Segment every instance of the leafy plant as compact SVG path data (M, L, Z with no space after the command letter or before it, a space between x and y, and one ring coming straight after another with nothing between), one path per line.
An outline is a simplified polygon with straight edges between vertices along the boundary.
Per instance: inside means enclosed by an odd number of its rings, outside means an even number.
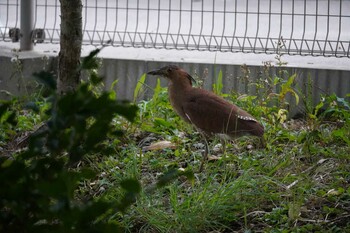
M193 174L192 170L197 171L202 157L201 136L176 116L169 104L166 88L162 88L158 79L152 98L138 102L138 114L131 125L128 115L120 116L115 105L136 106L116 100L116 93L111 89L107 94L94 86L91 81L83 83L77 94L72 94L65 100L55 95L54 90L43 105L41 100L29 105L33 118L29 123L19 116L24 105L13 102L2 102L0 109L1 127L9 130L2 134L8 138L0 146L5 149L8 141L16 137L17 128L29 129L36 121L45 119L47 124L32 136L27 150L14 152L10 158L0 157L0 189L0 231L60 232L187 232L346 232L350 230L348 205L350 196L349 175L349 141L350 135L349 96L324 95L319 103L311 102L310 96L297 91L296 81L298 76L290 75L280 65L277 70L267 63L255 79L247 67L242 67L242 81L248 84L244 86L255 91L256 95L245 95L235 92L229 94L223 93L222 76L218 76L216 83L217 91L254 115L264 124L267 148L251 148L251 138L242 138L228 142L225 152L220 151L218 140L214 139L210 144L212 159L203 172ZM289 119L289 100L296 101L310 101L305 119ZM149 151L143 150L141 145L163 140L171 141L173 147ZM110 118L103 106L114 109ZM140 93L141 86L133 93Z
M218 76L217 81L216 79L216 83L213 84L213 91L216 95L223 96L224 96L223 91L222 93L223 86L222 75L223 77L222 72L222 70L220 70Z
M296 91L292 88L294 83L297 76L296 73L292 75L286 81L281 84L281 90L278 95L279 97L279 101L282 102L283 102L286 97L287 94L289 93L293 94L293 95L295 98L296 105L300 104L299 103L299 96Z
M1 198L0 207L0 230L6 232L114 232L120 228L117 222L103 221L105 215L111 211L122 211L133 202L131 196L135 197L139 191L137 180L126 180L121 186L128 192L119 202L107 202L103 200L93 200L82 202L75 198L75 192L81 180L94 178L97 174L87 167L77 168L77 164L89 153L97 152L103 154L108 153L103 146L108 135L121 136L122 130L111 127L111 122L114 116L120 115L132 122L136 115L137 107L126 102L112 99L107 91L98 95L89 90L89 83L81 84L77 91L63 96L57 96L55 90L55 81L50 74L42 72L34 75L51 90L51 96L48 98L51 106L46 113L49 117L47 122L28 139L29 143L28 148L13 158L0 157ZM9 112L10 103L3 103L0 109L1 123L9 125L17 125L17 118L15 112ZM81 68L88 69L93 68L95 63L92 61L96 53L84 60Z
M83 189L82 184L94 180L98 180L98 171L96 164L89 163L91 158L103 160L103 156L114 155L118 149L109 145L110 140L116 140L124 135L124 121L135 122L138 107L126 101L117 101L115 91L101 91L101 79L97 74L98 61L96 56L101 49L97 49L82 61L81 69L89 73L89 80L83 82L76 91L60 96L56 94L56 82L50 73L42 72L35 74L36 79L47 88L49 94L44 110L33 101L27 107L33 111L44 115L45 122L26 139L28 146L18 153L0 157L0 184L2 188L0 192L0 230L6 232L122 232L122 225L120 219L115 217L125 213L130 205L135 203L142 189L140 182L134 176L124 177L119 180L118 187L120 191L118 198L111 200L101 196L97 198L82 195ZM16 104L12 102L3 102L0 106L0 120L2 128L10 129L24 122L13 108ZM169 169L155 184L148 187L148 191L155 190L166 185L178 177L183 176L190 177L191 172ZM10 134L8 129L4 135Z
M143 91L143 87L145 84L145 80L147 75L144 73L140 78L134 90L134 96L133 94L134 102L135 104L137 100L137 99L139 96Z

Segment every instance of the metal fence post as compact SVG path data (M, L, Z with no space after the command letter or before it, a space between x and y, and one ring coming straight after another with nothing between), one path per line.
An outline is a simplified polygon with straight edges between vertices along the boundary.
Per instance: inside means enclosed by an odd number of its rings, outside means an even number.
M24 51L25 50L32 50L33 48L33 44L31 36L31 34L33 30L33 25L34 5L34 1L32 0L21 0L21 6L20 13L21 11L20 30L21 35L20 40L20 50Z

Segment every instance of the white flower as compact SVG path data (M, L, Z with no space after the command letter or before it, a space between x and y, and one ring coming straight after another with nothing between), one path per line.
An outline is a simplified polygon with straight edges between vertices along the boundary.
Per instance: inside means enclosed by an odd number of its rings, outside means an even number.
M12 63L14 63L18 61L18 57L12 57L11 60Z

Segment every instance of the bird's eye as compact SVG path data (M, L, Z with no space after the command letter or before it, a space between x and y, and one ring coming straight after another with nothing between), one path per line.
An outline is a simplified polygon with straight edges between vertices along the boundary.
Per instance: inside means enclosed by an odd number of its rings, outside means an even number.
M170 68L168 68L167 71L169 73L173 70Z

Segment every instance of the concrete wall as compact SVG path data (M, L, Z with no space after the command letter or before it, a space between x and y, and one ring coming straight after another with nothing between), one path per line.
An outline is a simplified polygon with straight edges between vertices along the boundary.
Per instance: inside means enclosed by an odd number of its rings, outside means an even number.
M233 90L242 94L246 93L256 95L256 90L252 85L248 85L244 77L245 75L240 64L246 63L249 71L249 78L252 83L264 75L264 68L261 62L251 62L251 59L239 55L241 59L234 58L235 64L227 59L221 59L215 54L215 62L210 61L206 62L209 58L204 53L200 59L190 59L166 56L159 58L152 57L152 52L147 55L147 51L143 56L133 55L134 59L130 59L127 53L119 54L114 54L102 57L102 65L100 71L101 75L104 77L106 88L110 87L114 80L118 79L117 90L117 94L118 98L132 100L135 87L142 74L150 70L169 64L176 64L182 67L197 79L204 79L204 88L212 90L212 85L216 80L220 71L222 71L224 88L223 92L228 93ZM15 53L0 55L0 90L6 90L0 92L0 99L8 98L6 91L16 96L19 95L25 95L38 89L38 85L33 78L32 73L44 70L52 71L55 75L57 68L57 51L56 54L42 55L21 55L17 61ZM292 62L282 69L291 74L297 73L297 81L299 86L305 91L305 85L310 78L313 84L312 87L312 98L315 104L318 102L321 94L327 94L336 93L338 96L343 97L350 92L350 65L346 67L350 60L329 60L338 63L334 65L324 62L325 65L316 67L312 65L315 58L311 57L307 57L307 61L311 61L303 67L294 67ZM149 75L146 80L147 88L142 98L147 98L153 95L152 88L155 86L157 78ZM269 71L269 75L273 76L278 73L280 69L273 67ZM292 108L292 114L302 111L302 106L298 106L301 108ZM167 81L162 79L161 82L163 86L166 86ZM258 56L253 54L249 56L255 59ZM298 60L305 59L305 57L293 58ZM294 98L288 98L292 103ZM190 52L191 57L195 52ZM124 60L120 57L128 57ZM230 58L234 55L228 54Z
M161 67L168 64L175 64L180 66L189 72L193 77L204 81L203 88L211 90L221 71L223 75L223 92L228 93L235 91L242 94L246 94L257 95L257 90L253 85L249 85L245 79L245 72L240 65L203 64L193 63L175 63L148 61L116 60L114 59L104 59L100 72L105 78L106 88L110 87L114 80L118 79L117 90L117 97L133 100L133 93L136 86L137 82L144 72ZM285 67L281 68L271 67L268 74L271 76L279 75L280 70L286 71L288 73L283 76L287 78L294 73L297 73L296 81L299 88L312 100L314 104L318 103L322 94L329 94L336 93L338 96L343 97L350 92L350 71L339 70L299 68ZM249 70L249 82L254 83L260 78L264 77L264 66L247 66L245 70ZM149 98L153 93L152 89L156 84L157 77L147 75L145 92L142 98ZM292 96L288 95L288 100L292 105L290 110L292 115L303 112L303 108L302 104L296 108L292 107L296 100ZM310 93L307 86L311 79L312 88ZM161 79L162 86L167 86L167 80Z
M8 99L12 96L23 96L32 93L36 90L39 90L39 87L33 76L33 73L43 71L41 70L52 71L55 75L57 68L57 59L54 57L43 57L21 58L17 59L16 57L0 56L0 99Z
M101 74L105 79L106 87L110 87L113 81L118 79L117 91L120 98L132 99L134 89L138 81L142 74L150 70L155 69L168 64L175 64L180 66L189 72L194 78L204 80L204 89L212 89L212 85L217 80L220 70L223 74L224 92L228 93L233 90L242 93L255 94L253 88L244 83L243 76L245 75L240 66L236 65L205 64L185 63L178 63L158 62L142 61L122 60L104 59L101 69ZM328 94L335 93L340 96L344 96L350 92L350 71L336 70L311 69L303 68L280 68L272 67L269 72L271 76L278 75L280 70L286 71L291 75L297 72L297 80L301 87L308 82L308 78L311 78L313 85L313 95L315 98L321 94ZM255 82L259 77L263 76L264 68L261 66L247 66L250 72L250 81ZM145 80L149 86L154 87L156 82L156 77L150 76ZM163 78L161 82L165 87L167 82ZM147 92L145 96L150 96Z

